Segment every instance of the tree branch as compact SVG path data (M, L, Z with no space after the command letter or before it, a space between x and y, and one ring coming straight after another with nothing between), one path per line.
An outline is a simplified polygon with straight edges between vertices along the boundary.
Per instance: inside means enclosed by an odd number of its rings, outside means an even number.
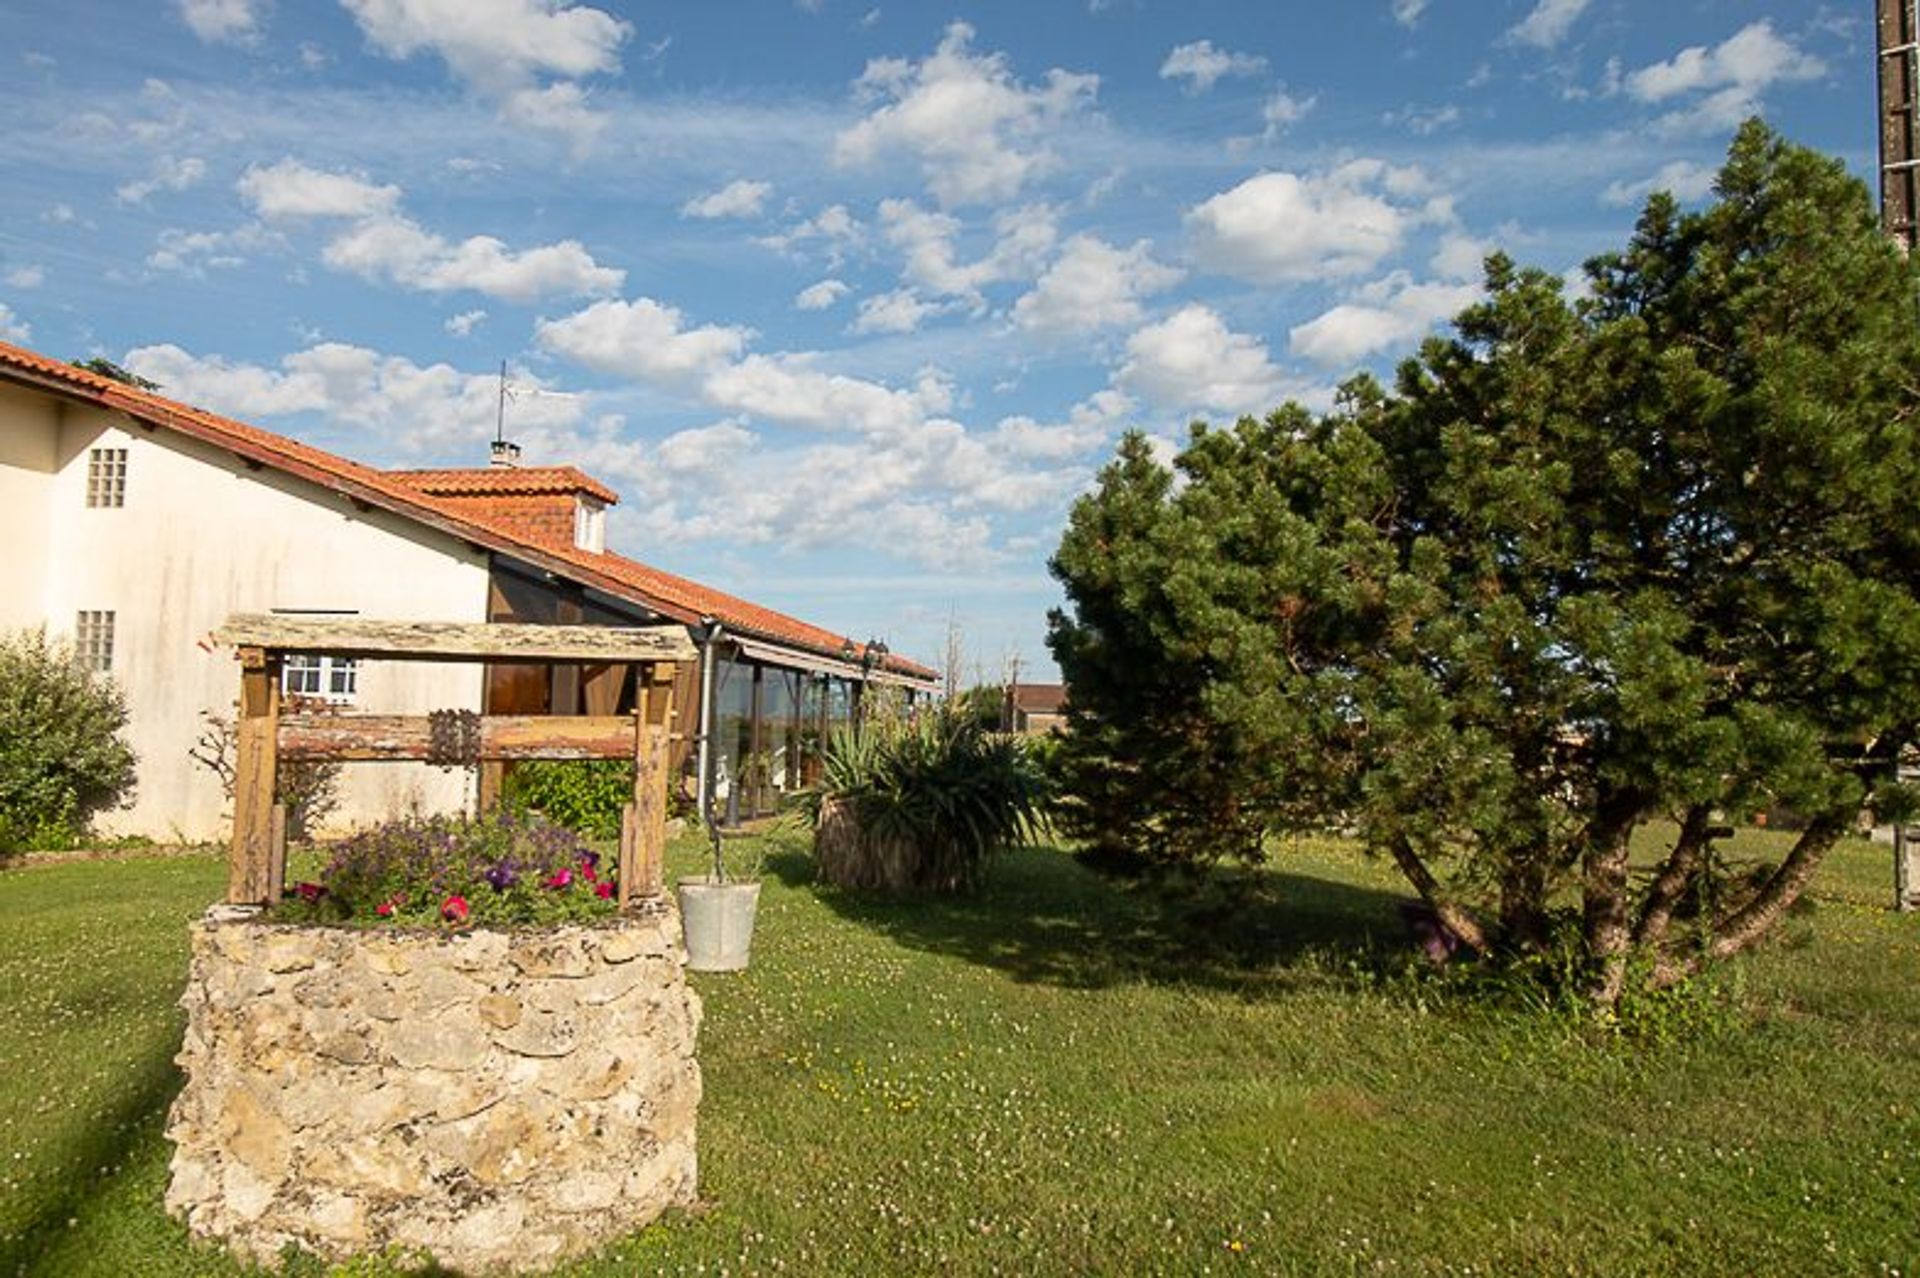
M1442 924L1468 948L1483 955L1491 946L1484 929L1471 913L1457 903L1447 898L1441 885L1404 834L1395 834L1388 842L1389 851L1405 877L1432 909Z
M1759 892L1747 904L1714 925L1712 938L1703 951L1684 956L1669 952L1656 967L1650 984L1657 988L1668 986L1696 974L1706 963L1735 955L1759 941L1801 896L1825 857L1847 827L1847 815L1827 812L1813 820Z
M1711 808L1704 804L1697 804L1688 809L1683 819L1675 846L1650 887L1641 907L1633 934L1633 942L1636 947L1658 945L1663 941L1679 898L1697 871L1708 843L1708 832L1711 826Z

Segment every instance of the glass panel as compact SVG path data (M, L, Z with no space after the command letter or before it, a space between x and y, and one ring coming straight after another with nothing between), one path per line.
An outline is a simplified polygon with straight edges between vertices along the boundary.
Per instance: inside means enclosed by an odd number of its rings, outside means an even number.
M742 775L750 741L753 668L748 663L718 659L715 672L714 722L711 729L713 748L713 791L725 823L736 823L745 812Z
M761 699L762 747L767 759L766 769L769 788L775 794L786 794L800 788L795 720L798 699L795 672L769 667L763 670Z

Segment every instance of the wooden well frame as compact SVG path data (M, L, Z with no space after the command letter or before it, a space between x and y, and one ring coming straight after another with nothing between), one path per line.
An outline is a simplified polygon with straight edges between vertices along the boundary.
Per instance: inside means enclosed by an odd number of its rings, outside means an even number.
M238 650L241 677L227 902L240 906L277 902L285 888L286 813L275 797L279 760L352 761L417 761L461 766L531 759L572 760L631 758L635 764L634 794L623 810L619 860L619 906L658 898L663 892L662 862L668 801L670 744L675 735L674 667L698 661L698 651L684 626L622 627L485 623L395 622L353 618L234 614L212 637ZM487 715L455 710L436 715L308 714L282 712L281 669L290 653L408 662L570 665L634 664L638 670L636 709L627 715ZM461 742L460 758L447 757L447 738Z

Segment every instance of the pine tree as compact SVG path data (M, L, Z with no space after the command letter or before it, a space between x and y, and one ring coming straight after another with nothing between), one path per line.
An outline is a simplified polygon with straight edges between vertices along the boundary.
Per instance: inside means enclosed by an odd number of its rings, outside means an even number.
M1627 248L1588 263L1591 297L1569 302L1557 277L1490 257L1484 299L1401 368L1391 390L1357 377L1320 418L1294 405L1222 431L1199 426L1169 473L1136 435L1075 510L1053 566L1071 605L1053 618L1050 641L1071 689L1068 755L1084 833L1159 861L1255 856L1271 832L1339 823L1390 857L1470 950L1509 953L1547 946L1560 925L1575 927L1588 958L1588 996L1614 1006L1636 964L1651 985L1669 984L1756 942L1804 890L1822 858L1864 809L1891 815L1910 805L1893 769L1920 717L1920 327L1913 272L1876 227L1866 191L1837 164L1749 122L1736 136L1710 208L1685 215L1663 194L1651 199ZM1781 806L1802 815L1806 827L1781 863L1742 883L1720 882L1710 838L1719 819ZM1677 824L1672 851L1645 884L1628 873L1629 836L1659 818ZM1556 917L1556 894L1574 887L1578 918ZM1679 905L1715 903L1682 925Z

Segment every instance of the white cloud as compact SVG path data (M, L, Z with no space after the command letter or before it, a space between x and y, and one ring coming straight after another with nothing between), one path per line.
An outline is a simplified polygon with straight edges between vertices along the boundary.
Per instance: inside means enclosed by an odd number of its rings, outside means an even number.
M386 280L412 290L437 293L470 290L507 301L526 302L554 295L589 296L617 292L624 282L625 271L601 265L579 241L567 240L515 251L493 236L478 235L456 242L423 228L398 210L402 192L397 186L374 184L360 175L321 171L287 158L271 166L248 168L236 186L242 196L261 216L277 220L306 217L352 220L352 224L334 235L325 246L322 259L331 267L372 280Z
M475 328L487 319L487 312L481 308L462 312L449 317L444 323L443 328L449 333L456 336L465 337L471 334Z
M425 52L438 56L461 82L500 105L504 118L569 136L583 146L605 122L589 109L577 79L619 71L619 49L633 31L629 24L600 9L559 0L342 0L375 51L400 61Z
M367 217L393 212L402 194L399 186L375 184L358 175L315 170L287 156L271 166L250 166L235 185L238 192L258 214L269 219L305 217Z
M0 303L0 340L23 345L32 340L32 327L4 303Z
M185 23L203 43L247 44L257 40L260 33L260 18L263 5L257 0L179 0L178 6Z
M328 242L322 257L329 266L373 280L385 279L406 288L433 293L469 290L507 301L526 303L545 296L606 294L618 291L625 279L625 271L600 265L580 243L571 239L514 252L493 236L473 236L456 243L424 230L404 216L364 219Z
M1185 221L1193 240L1196 260L1206 269L1268 285L1365 273L1401 245L1409 225L1424 215L1392 203L1392 197L1408 198L1418 193L1418 171L1392 168L1374 160L1356 160L1320 176L1278 172L1262 173L1188 211Z
M57 203L50 206L40 214L40 221L50 225L70 225L79 221L78 215L70 204Z
M1541 48L1551 48L1560 44L1589 5L1590 0L1539 0L1534 9L1523 19L1508 31L1507 37L1513 41Z
M796 253L815 244L825 245L828 261L837 269L848 250L860 244L864 237L864 227L843 204L826 206L813 217L805 220L776 235L761 237L756 242L781 253Z
M897 149L915 158L935 199L945 207L1010 199L1031 179L1055 163L1044 135L1094 99L1099 77L1052 69L1042 85L1029 87L1015 80L1002 54L975 55L970 49L973 28L959 21L950 25L935 52L917 65L897 58L872 60L856 84L857 92L882 104L835 138L835 160L844 165L866 165Z
M1414 27L1428 6L1429 0L1393 0L1390 7L1393 19L1403 27Z
M1447 104L1436 107L1420 108L1411 106L1386 112L1382 117L1382 122L1392 128L1402 128L1418 136L1429 136L1443 129L1451 127L1460 121L1462 113L1457 105Z
M28 264L10 269L4 277L4 282L11 287L25 289L37 288L43 284L46 276L44 268L37 264Z
M831 278L821 280L801 291L794 299L794 305L800 310L815 311L829 309L851 290L849 285L838 279Z
M769 183L761 181L735 180L718 190L687 202L681 209L682 216L705 219L756 217L761 214L764 201L773 188Z
M682 430L661 441L654 450L655 459L665 469L679 475L698 475L715 472L734 464L756 444L757 436L742 424L730 420L703 427Z
M1430 261L1431 268L1444 279L1477 282L1484 276L1485 259L1497 246L1491 242L1478 239L1455 229L1443 235Z
M1265 127L1265 136L1270 141L1286 131L1310 113L1317 103L1317 96L1297 97L1288 93L1284 87L1276 87L1263 106L1262 115Z
M451 449L473 456L494 430L498 385L495 373L466 373L445 364L423 366L367 348L341 343L320 343L286 356L274 367L196 355L172 344L135 348L121 361L129 370L160 383L168 396L243 419L314 414L373 433L411 454ZM523 370L514 370L510 380L530 393L516 399L513 411L515 432L569 428L585 417L581 396L549 392L544 382Z
M850 331L857 334L888 333L902 333L916 331L926 319L950 310L951 306L927 300L910 287L863 299Z
M149 177L121 184L115 191L116 200L124 204L140 204L159 191L183 191L199 183L206 175L206 163L197 157L177 158L164 155L157 160Z
M887 241L904 252L903 278L937 295L961 297L977 304L982 286L1031 275L1052 248L1057 235L1057 213L1050 205L1028 205L1005 211L994 218L995 243L984 256L972 262L960 263L955 242L964 226L952 215L928 211L908 199L890 199L880 202L879 219Z
M852 430L867 434L898 434L924 424L929 416L950 410L954 387L936 374L924 374L913 389L901 389L855 377L819 370L808 355L784 353L773 355L751 355L710 372L701 388L708 401L724 410L751 414L766 420L824 430Z
M1116 389L1109 388L1096 393L1070 410L1066 422L1042 423L1024 415L1003 418L995 427L994 436L997 443L1016 458L1024 460L1063 461L1105 446L1136 405L1130 397Z
M1059 257L1050 265L1031 291L1019 299L1012 310L1014 322L1024 329L1060 333L1083 332L1105 327L1138 323L1142 316L1141 299L1174 286L1184 275L1179 269L1152 260L1149 242L1142 240L1123 250L1089 235L1077 235L1068 241Z
M1115 385L1166 409L1207 409L1230 414L1257 412L1277 407L1287 394L1288 378L1270 359L1265 345L1253 336L1229 330L1219 315L1203 305L1189 304L1163 321L1138 329L1126 342L1126 359L1115 376Z
M559 320L541 320L536 328L535 341L542 347L598 371L650 382L689 382L739 356L751 333L744 328L713 326L686 329L681 311L643 296L633 301L606 300Z
M1357 293L1353 300L1341 303L1289 332L1290 351L1323 366L1348 366L1368 356L1418 339L1437 323L1450 318L1482 295L1478 285L1440 282L1415 282L1404 272L1397 272Z
M193 232L175 228L163 229L157 237L155 249L147 256L146 265L152 270L178 273L198 277L210 269L231 269L245 264L250 255L279 245L278 238L258 223L248 223L228 231Z
M1264 57L1214 48L1210 40L1204 39L1173 48L1159 70L1159 76L1164 79L1187 79L1187 91L1197 94L1208 92L1219 79L1229 76L1255 75L1265 70L1267 63Z
M1717 175L1714 169L1679 159L1663 165L1654 175L1636 182L1614 181L1607 186L1600 198L1604 204L1617 207L1638 205L1656 190L1668 191L1678 200L1684 202L1699 201L1711 192Z
M1763 93L1774 84L1816 79L1826 74L1826 64L1776 33L1767 19L1746 26L1716 47L1692 46L1670 58L1629 73L1622 82L1627 93L1640 102L1657 103L1696 93L1705 94L1691 106L1668 114L1659 122L1667 131L1724 130L1761 109Z

